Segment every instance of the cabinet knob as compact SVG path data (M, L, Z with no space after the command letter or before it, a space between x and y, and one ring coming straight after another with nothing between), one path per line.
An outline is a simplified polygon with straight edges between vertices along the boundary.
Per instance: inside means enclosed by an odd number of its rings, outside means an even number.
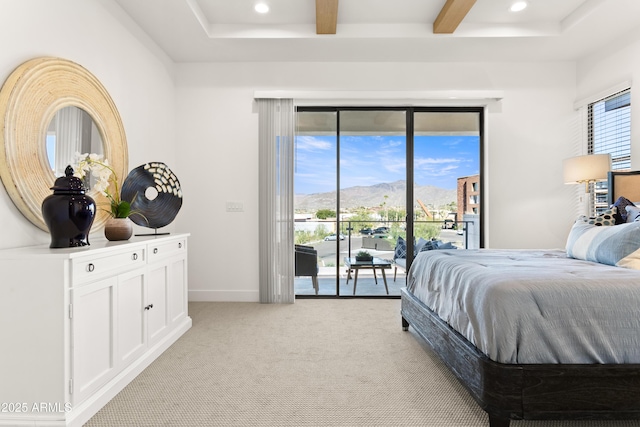
M138 259L138 255L137 253L133 253L132 256L132 260L134 260L134 261Z
M153 251L154 254L157 254L158 252L158 248L154 248Z
M93 263L89 263L87 266L87 271L89 272L93 272L95 268L94 264Z
M180 241L178 244L178 248L182 248L182 244Z

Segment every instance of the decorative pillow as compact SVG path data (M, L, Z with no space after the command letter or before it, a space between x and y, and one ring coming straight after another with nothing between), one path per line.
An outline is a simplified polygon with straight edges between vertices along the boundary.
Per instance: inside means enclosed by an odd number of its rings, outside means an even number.
M427 240L421 249L421 253L423 251L427 251L437 249L437 241L433 240L429 240L428 242Z
M407 255L407 249L406 240L400 236L399 235L394 251L394 260L399 258L406 259Z
M626 207L626 222L629 223L636 221L640 221L640 208L634 205L633 206L629 205L627 206Z
M595 225L577 221L573 226L568 237L566 247L567 256L572 258L629 268L640 269L640 222L623 224L613 227L599 227Z
M450 242L442 242L441 240L437 240L433 239L435 240L426 241L426 242L421 249L421 251L425 251L441 249L458 249Z
M440 241L439 240L437 247L437 249L458 249L451 243L453 242L448 242L444 243Z
M617 212L617 207L613 207L594 217L589 218L583 215L578 218L576 222L582 222L593 225L598 226L611 226L616 225L616 221L615 216Z
M421 237L420 237L414 248L414 254L415 254L419 253L427 242L428 241Z
M614 216L617 224L621 224L627 222L627 212L626 207L629 206L635 207L634 203L625 198L625 197L620 196L612 206L616 208L617 210Z

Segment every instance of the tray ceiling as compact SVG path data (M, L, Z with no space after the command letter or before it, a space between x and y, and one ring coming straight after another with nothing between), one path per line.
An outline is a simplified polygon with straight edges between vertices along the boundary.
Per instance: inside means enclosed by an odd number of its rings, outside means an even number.
M318 17L322 18L316 22L316 0L263 0L271 7L268 14L259 14L254 11L255 0L112 0L175 62L257 61L333 61L413 62L434 61L443 62L486 61L542 61L575 60L612 42L638 38L640 34L637 18L640 14L640 0L528 0L529 5L522 13L509 12L510 0L338 0L319 0ZM449 35L434 32L434 22L450 7L456 9L448 17L462 19ZM328 24L329 31L319 30L316 26ZM331 34L331 19L335 19L335 34ZM337 11L331 11L332 3L337 3Z

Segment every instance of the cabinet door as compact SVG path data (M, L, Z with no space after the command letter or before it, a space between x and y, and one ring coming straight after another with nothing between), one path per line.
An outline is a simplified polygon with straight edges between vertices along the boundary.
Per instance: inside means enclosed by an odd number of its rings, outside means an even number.
M152 346L168 332L169 327L167 301L168 287L168 270L167 265L163 264L158 265L157 264L149 267L146 284L146 294L145 309L147 313L147 323L148 345Z
M117 278L113 277L76 288L72 292L71 298L72 304L71 326L72 330L72 373L73 387L72 398L74 406L81 402L109 380L116 374L115 357L115 299L117 283Z
M146 351L146 337L144 325L144 270L137 270L132 272L123 274L118 277L117 300L117 340L118 346L117 350L119 367L123 368L139 357Z
M187 293L187 262L186 258L180 257L169 262L169 307L170 321L174 323L178 322L186 317L188 310L187 306L188 302Z

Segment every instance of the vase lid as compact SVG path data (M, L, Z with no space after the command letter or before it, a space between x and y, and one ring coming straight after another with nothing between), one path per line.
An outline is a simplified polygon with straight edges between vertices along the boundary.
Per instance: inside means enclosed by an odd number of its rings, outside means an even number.
M83 182L80 178L74 176L74 169L70 165L65 168L65 176L57 178L54 184L50 189L57 193L59 191L64 192L79 194L84 194L85 190Z

